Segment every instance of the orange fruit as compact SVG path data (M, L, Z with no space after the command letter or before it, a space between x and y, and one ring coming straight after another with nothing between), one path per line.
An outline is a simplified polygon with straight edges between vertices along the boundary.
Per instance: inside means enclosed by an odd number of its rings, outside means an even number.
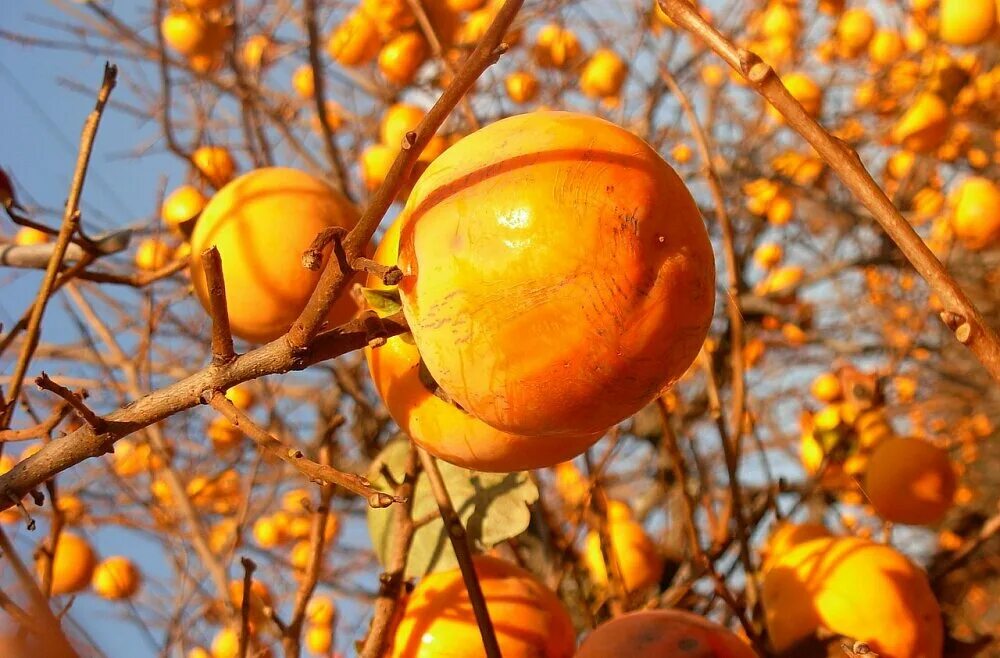
M330 627L326 626L308 625L305 630L304 637L304 644L306 648L310 653L318 655L327 655L332 647L332 631Z
M173 250L169 245L160 240L154 238L142 240L139 244L135 256L135 265L139 270L150 271L155 271L165 266L170 260Z
M583 642L574 658L605 658L618 655L626 655L632 658L755 658L756 654L745 642L732 632L720 625L689 612L677 609L634 611L613 619L597 627Z
M376 24L368 14L362 11L355 11L346 18L332 33L327 44L327 49L331 58L345 66L356 66L364 63L376 56L380 47L380 38Z
M946 139L950 122L950 112L946 103L936 93L924 92L917 96L893 127L891 134L893 141L914 152L921 153L929 152L941 145Z
M134 564L126 558L121 556L114 556L103 561L95 568L92 579L92 586L96 593L106 599L115 600L128 598L134 595L140 586L140 575Z
M190 185L182 185L169 194L164 200L161 209L161 217L166 225L172 230L180 232L190 232L194 222L204 208L208 201L207 197L195 187Z
M534 99L537 94L538 88L538 80L531 72L520 71L508 75L505 81L505 86L508 96L516 103L522 104L527 103Z
M406 31L393 38L381 48L378 58L378 66L380 71L385 79L397 85L407 85L411 83L420 67L427 57L428 53L427 41L419 31Z
M231 327L234 335L256 343L270 341L285 333L303 309L321 274L301 266L302 255L321 231L334 226L351 229L357 221L357 211L341 194L316 177L291 168L271 167L254 170L232 181L217 193L203 211L192 235L191 275L197 297L205 308L209 308L208 292L200 254L213 245L220 251ZM328 317L329 326L333 327L350 319L357 307L346 293L334 305ZM324 252L328 257L331 250L329 245Z
M885 28L876 31L868 47L869 56L873 64L883 67L893 65L904 55L906 47L903 38L897 31Z
M823 90L805 73L796 71L782 75L781 80L792 96L798 101L809 116L814 117L818 116L822 110ZM782 120L781 114L772 106L768 103L767 110L770 115L777 120Z
M359 9L369 16L384 31L388 33L399 31L414 26L416 22L416 18L406 0L360 0Z
M183 55L189 56L199 54L206 48L208 28L205 21L197 14L192 12L175 10L167 13L161 23L161 29L165 43L170 47Z
M293 89L299 97L305 100L311 99L315 93L315 83L313 70L310 64L303 64L294 71L292 78L292 85Z
M814 539L798 545L776 559L763 578L762 599L768 631L775 650L782 652L819 630L868 643L874 653L895 658L941 658L943 635L941 612L924 572L891 547L852 537Z
M577 59L581 53L581 48L577 36L569 29L551 23L542 27L537 37L533 52L536 60L540 66L547 68L563 68Z
M571 658L575 647L575 632L568 613L556 595L530 573L511 563L490 556L476 556L474 563L502 655L506 658ZM461 573L456 569L427 575L419 582L410 595L394 635L387 658L472 658L483 655L482 641Z
M839 377L833 373L826 372L821 374L814 379L811 386L810 391L814 398L822 402L830 403L835 402L841 398L842 394L842 388Z
M654 542L650 539L641 525L629 516L624 516L620 510L615 515L609 514L607 529L611 542L611 555L607 559L616 561L622 577L622 584L627 592L639 592L659 582L663 569L663 561ZM599 534L593 531L586 536L584 552L584 562L594 582L602 586L608 586L608 574Z
M309 622L316 625L330 625L336 615L336 605L328 596L317 595L312 598L307 605L306 612L306 617Z
M940 25L939 32L941 39L947 43L963 46L973 45L984 42L995 32L998 19L998 8L996 0L941 0L939 14Z
M840 17L835 30L836 37L843 50L843 54L850 57L855 56L867 47L875 32L876 26L872 17L865 9L858 7L846 10Z
M954 467L946 451L925 440L914 438L891 437L883 440L873 452L868 462L865 477L865 490L875 510L883 519L897 523L921 525L935 524L940 521L952 506L957 483Z
M16 233L14 239L15 244L21 246L28 246L44 244L50 241L51 237L48 233L29 227L22 227Z
M404 210L398 263L404 275L399 287L405 315L426 368L443 390L464 409L497 429L518 434L567 437L598 433L636 412L686 371L702 345L714 308L714 258L703 221L684 183L653 149L628 131L596 117L564 112L537 112L503 119L464 138L432 162L416 184Z
M276 521L273 517L268 516L258 518L254 523L252 529L252 533L255 540L260 547L266 549L272 548L279 545L284 542L286 538L281 526Z
M763 569L767 570L771 564L793 548L807 541L831 536L831 532L823 524L814 522L796 523L783 521L776 524L760 552L763 558Z
M241 60L244 66L250 71L256 72L268 67L273 63L277 55L276 47L270 36L263 34L255 34L250 36L245 40L241 52Z
M592 98L603 98L617 96L624 82L628 72L628 66L617 53L608 49L602 48L595 51L585 65L580 77L580 88L585 95Z
M782 248L779 244L773 243L763 243L756 248L753 255L753 261L761 268L765 270L770 270L781 262L784 253Z
M422 372L420 354L410 335L392 337L381 347L364 349L368 365L375 386L394 420L414 441L436 456L448 462L479 471L504 472L537 468L568 459L582 452L599 438L600 434L566 438L558 440L509 434L492 427L436 394ZM395 265L397 257L400 231L403 221L401 217L388 229L375 253L374 260L384 265ZM370 276L367 285L372 288L384 288L377 278Z
M953 194L950 200L953 207L950 224L955 234L968 249L983 249L1000 241L1000 188L996 183L985 177L972 177L962 182Z
M769 3L760 18L760 32L765 38L772 39L789 38L794 39L798 34L801 28L801 22L796 7L791 6L779 0Z
M230 152L226 148L219 146L202 146L195 150L191 157L198 172L214 187L220 188L231 180L237 169L236 164Z
M90 583L96 561L95 556L88 542L78 535L64 531L60 533L52 555L52 572L51 591L53 595L67 594L77 592L83 589ZM42 562L39 561L39 577L41 577L41 570Z

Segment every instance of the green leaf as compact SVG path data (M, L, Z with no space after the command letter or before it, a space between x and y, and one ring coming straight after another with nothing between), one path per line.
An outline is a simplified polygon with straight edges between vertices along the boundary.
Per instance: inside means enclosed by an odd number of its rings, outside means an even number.
M538 499L539 492L526 472L502 473L484 473L461 468L439 460L439 467L455 508L462 521L474 550L484 551L525 531L530 523L530 505ZM406 567L406 577L418 577L438 571L456 568L457 562L442 521L437 515L437 507L427 476L421 472L415 487L411 517L416 520L434 519L415 530ZM389 444L376 459L369 477L373 485L385 491L391 490L382 472L383 465L397 482L403 478L408 445L406 440L398 440ZM384 509L368 509L369 531L374 549L381 563L385 565L394 540L392 519L394 506Z
M383 288L366 288L364 286L361 290L364 297L369 306L378 314L383 317L391 315L401 310L402 306L399 292L397 287Z

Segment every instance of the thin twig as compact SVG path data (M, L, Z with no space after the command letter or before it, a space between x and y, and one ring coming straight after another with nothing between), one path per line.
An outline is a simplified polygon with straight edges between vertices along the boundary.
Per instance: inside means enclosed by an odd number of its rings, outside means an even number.
M87 171L97 132L103 112L117 79L117 67L106 62L102 82L94 108L87 118L83 127L76 165L64 211L62 224L43 280L32 308L32 312L27 324L27 334L14 370L6 409L0 411L0 429L8 427L19 396L23 378L27 370L39 338L42 318L64 258L67 249L80 221L79 206Z
M65 418L72 408L67 402L61 402L55 406L47 419L31 427L16 430L12 429L0 431L0 443L7 442L13 442L30 440L42 437L47 435Z
M968 331L963 330L964 343L972 351L996 382L1000 382L1000 339L962 289L870 175L856 152L844 142L831 135L811 117L788 91L777 74L755 53L737 46L719 32L698 13L697 9L683 0L658 0L661 9L680 26L700 38L738 72L783 116L787 123L810 144L860 202L864 205L937 296L946 311L963 319L961 325L968 324Z
M84 395L78 394L50 379L48 375L43 371L40 376L35 379L35 383L39 388L53 393L61 398L74 409L81 419L97 434L102 434L106 431L107 425L105 421L86 405L84 401Z
M387 643L392 621L404 590L406 562L416 525L411 517L412 509L412 494L419 471L420 463L415 447L411 442L406 462L404 479L395 490L395 496L405 499L404 503L395 507L393 513L393 542L385 571L379 576L379 593L374 605L373 615L369 630L358 658L378 658L382 656Z
M482 73L506 51L502 38L525 0L507 0L498 13L482 39L449 86L429 110L413 133L414 137L410 148L401 148L382 184L375 193L359 221L343 241L348 263L363 255L363 251L412 170L419 156L462 97L471 89ZM341 268L328 266L324 270L307 304L284 338L294 352L305 350L320 330L332 305L347 285L348 278Z
M417 450L423 469L427 476L440 513L456 556L480 633L487 658L502 658L492 621L475 568L467 535L461 520L453 506L452 502L435 459L418 446Z
M327 484L335 484L364 497L372 508L384 508L395 502L403 502L396 497L375 489L367 479L357 475L342 472L332 467L307 459L302 452L288 446L259 426L248 416L234 405L220 392L216 390L205 401L218 411L265 450L289 464L311 479Z
M240 658L246 658L250 647L251 634L250 623L250 617L253 575L256 568L254 561L247 557L241 557L240 561L244 571L243 576L243 585L240 610L239 653Z

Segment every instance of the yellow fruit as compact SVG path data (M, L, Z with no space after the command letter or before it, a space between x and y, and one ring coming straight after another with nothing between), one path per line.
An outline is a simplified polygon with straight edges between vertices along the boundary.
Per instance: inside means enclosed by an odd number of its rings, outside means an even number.
M570 460L556 464L553 468L555 476L555 488L564 501L571 506L581 505L585 500L589 491L589 483L576 466Z
M236 408L245 411L251 408L254 404L256 400L255 395L248 384L239 384L227 390L225 396Z
M639 523L629 518L621 518L620 511L617 518L608 518L607 528L611 543L611 554L607 561L615 560L620 570L623 585L628 592L636 592L644 590L658 582L663 570L663 560L657 551L656 546ZM608 586L608 576L599 533L591 531L587 536L585 545L584 562L594 582L602 586Z
M701 348L714 306L714 259L702 218L681 179L648 145L628 131L595 117L565 112L536 112L503 119L464 138L435 160L417 182L404 210L399 253L401 302L413 336L429 373L445 392L467 412L501 431L531 436L579 436L597 433L633 414L684 373ZM598 251L606 252L609 271L598 276L592 256ZM558 325L565 328L557 336L539 329ZM553 189L552 180L566 181ZM622 207L634 209L623 217Z
M88 542L78 535L64 531L60 533L52 557L52 570L51 591L53 595L67 594L77 592L85 588L90 582L95 566L95 556ZM41 577L41 569L38 576Z
M252 530L253 537L259 546L266 549L272 548L279 545L285 541L286 537L282 530L282 528L273 517L261 517L255 521Z
M753 259L756 264L764 270L770 270L782 261L783 255L783 250L781 246L775 243L763 243L757 247L753 255Z
M150 271L154 271L162 268L168 263L172 254L173 250L168 244L160 240L151 238L141 241L137 249L135 257L135 265L139 270Z
M194 647L186 654L186 658L213 658L212 654L207 650L202 647Z
M331 58L345 66L357 66L370 60L376 56L380 47L380 38L376 24L368 14L362 11L355 11L346 18L332 33L327 44L327 49Z
M875 32L875 22L869 13L864 8L852 8L842 14L836 28L836 36L846 56L855 56L867 47Z
M815 539L831 537L831 532L823 524L814 522L798 523L784 521L776 524L761 551L764 560L763 567L765 571L775 562L796 546Z
M537 94L538 88L538 82L536 77L532 73L521 71L509 74L505 80L505 86L508 96L516 103L522 104L527 103L534 99Z
M877 31L868 46L869 56L873 64L882 67L889 66L897 62L903 55L905 51L905 44L899 33L894 30L883 28Z
M388 174L394 161L400 150L399 146L392 147L380 143L369 146L361 154L361 175L367 189L372 191L381 186ZM405 196L406 190L401 194Z
M760 19L760 33L766 38L795 38L801 27L797 9L779 0L773 0L764 11Z
M967 46L980 43L988 39L995 32L998 19L998 8L996 0L940 0L940 20L939 35L943 41L954 45Z
M312 624L324 626L330 625L336 615L336 605L328 596L317 595L312 598L307 605L306 612L306 618Z
M269 36L264 34L257 34L249 36L245 41L241 53L241 60L243 64L249 71L256 72L268 67L272 64L276 56L276 51L275 44Z
M954 468L950 459L945 451L922 439L894 437L883 441L873 452L868 462L865 477L865 490L876 512L885 520L903 524L926 525L938 523L952 506L957 483Z
M161 461L152 455L152 448L147 444L135 444L129 439L122 439L115 443L114 448L113 468L120 477L131 477L150 470L154 470L162 465Z
M332 644L332 632L329 626L324 626L308 625L304 634L304 644L307 650L312 653L318 655L327 655L331 648Z
M705 65L701 71L701 78L705 85L711 88L716 88L724 84L727 78L726 74L722 67L717 65Z
M231 180L237 169L236 164L228 149L218 146L201 146L192 155L192 161L200 174L214 187L220 188Z
M424 110L416 106L398 102L387 109L380 124L380 139L383 144L396 148L400 147L406 134L411 131L415 130L425 114Z
M756 290L758 294L774 296L782 296L793 294L804 277L804 269L799 266L784 266L770 272L768 276L757 286Z
M341 128L344 122L344 110L336 101L328 100L325 103L325 116L327 125L331 132L335 132ZM317 133L321 133L323 129L318 113L314 113L310 118L310 127Z
M165 198L161 210L161 216L164 222L170 229L180 232L186 229L190 230L191 224L201 213L208 201L207 197L195 187L190 185L182 185Z
M941 658L943 634L940 610L924 573L904 556L891 547L852 537L816 539L800 544L776 559L764 577L762 595L766 621L771 641L778 652L786 651L797 642L811 635L818 629L867 643L873 652L894 658Z
M887 161L886 170L889 176L895 180L902 180L911 171L916 159L916 155L911 151L905 150L901 150L892 154Z
M231 328L235 335L253 342L267 342L285 333L304 307L321 273L302 267L302 256L322 230L336 226L349 230L357 222L357 212L346 198L318 178L295 169L272 167L249 172L228 184L213 197L201 215L191 239L193 253L190 268L195 291L204 308L209 309L208 290L199 254L211 246L217 247L221 256ZM340 325L354 314L357 306L346 293L334 305L327 319L329 327Z
M995 182L983 177L973 177L962 182L953 194L950 200L953 207L950 224L955 234L968 249L983 249L996 243L1000 238L1000 189Z
M14 244L21 246L29 246L47 243L50 239L50 235L42 231L29 227L21 227L15 235Z
M238 632L230 628L224 628L219 631L213 639L211 646L211 650L212 658L239 658L239 636Z
M611 50L602 48L595 51L585 65L580 78L580 88L586 96L593 98L603 98L617 96L627 75L628 67L618 54Z
M170 47L183 55L189 56L198 54L206 49L208 28L205 21L196 13L176 10L169 12L165 15L161 24L161 29L165 43Z
M99 596L111 600L128 598L134 595L140 586L140 575L134 564L126 558L121 556L115 556L106 559L95 567L92 579L92 587Z
M537 37L533 51L536 60L540 66L547 68L563 68L578 58L581 52L579 42L575 34L569 29L551 23L542 27Z
M420 32L414 31L407 31L395 37L382 47L378 57L378 67L385 79L397 85L407 85L411 83L420 67L428 55L428 46L426 40Z
M448 8L455 12L472 11L480 9L486 0L445 0L445 3Z
M208 426L206 433L216 451L220 453L227 452L236 448L240 445L243 436L241 431L227 419L221 416L212 419Z
M388 33L399 31L414 26L416 22L416 18L406 0L361 0L359 7L361 11L369 16L384 31Z
M58 497L56 507L62 515L64 520L68 524L75 524L79 522L86 513L86 505L77 497L70 494L63 494Z
M474 563L488 611L496 632L499 647L504 658L572 658L575 646L575 632L569 615L555 594L528 572L512 564L493 557L476 556ZM483 656L482 641L460 571L456 569L425 576L410 595L394 635L387 658L443 658L449 656Z
M838 401L842 395L842 388L839 377L833 373L828 372L817 376L813 381L810 390L813 397L822 402L829 403Z
M305 100L311 99L315 93L315 83L313 70L310 64L303 64L294 71L292 78L292 85L293 89L299 97Z
M189 9L204 12L208 12L220 9L229 4L229 0L182 0L185 7Z
M947 136L950 120L950 113L946 104L938 95L928 92L922 92L911 104L894 126L891 134L893 141L914 152L923 153L931 151L941 145Z

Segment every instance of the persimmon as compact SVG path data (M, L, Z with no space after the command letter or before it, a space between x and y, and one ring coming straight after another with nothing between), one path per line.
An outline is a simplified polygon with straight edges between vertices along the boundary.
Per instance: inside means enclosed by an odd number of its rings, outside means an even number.
M758 246L753 255L753 260L756 265L765 270L769 270L779 264L783 258L784 254L783 248L778 244L772 242L770 243L764 243Z
M214 449L220 453L228 452L239 446L243 437L242 432L233 424L227 419L221 416L216 416L209 424L206 430L206 434L210 440Z
M536 38L535 46L533 50L536 61L541 67L561 69L578 59L581 53L581 48L576 34L567 28L551 23L542 27Z
M191 185L182 185L169 194L165 199L161 207L161 217L166 225L172 230L179 232L190 232L193 228L193 223L207 204L208 198L197 188Z
M252 534L259 547L266 549L270 549L283 543L286 538L282 528L274 517L267 516L258 518L254 523L252 529Z
M197 170L208 182L216 188L220 188L231 180L237 169L236 163L228 149L221 146L201 146L193 152L191 159Z
M656 658L689 656L693 658L753 658L757 655L750 646L725 627L689 612L677 609L663 609L632 612L613 619L597 627L584 641L574 658L606 658L617 655L627 655L631 658Z
M941 0L939 14L939 34L942 40L951 44L963 46L973 45L984 42L996 31L998 19L998 7L995 0Z
M356 11L351 14L332 32L327 45L327 49L331 58L345 66L357 66L370 60L376 56L380 47L380 39L377 26L372 18L365 11Z
M445 5L453 11L458 12L479 10L484 4L486 0L445 0Z
M611 544L611 555L607 556L607 561L617 565L622 578L622 584L627 592L640 592L657 583L662 575L664 562L658 552L655 544L640 524L629 516L623 517L620 511L616 516L609 515L607 522L607 530ZM599 533L592 531L586 536L583 559L593 581L601 586L607 586L609 581L607 567Z
M527 103L533 100L537 94L538 90L538 80L531 72L520 71L508 75L505 80L505 88L510 99L516 103L522 104Z
M229 4L228 0L182 0L184 6L189 9L204 12L218 10Z
M325 117L327 125L331 132L336 132L343 126L345 119L343 107L335 101L331 100L325 100ZM317 133L321 133L323 129L319 114L315 113L310 118L310 127Z
M529 469L552 465L578 455L598 439L600 433L564 438L521 436L497 430L435 393L433 381L423 372L420 354L410 335L391 337L382 347L364 349L368 365L375 386L394 420L414 441L436 456L448 462L479 471L504 472ZM400 217L385 233L374 256L375 262L390 266L396 264L400 232L404 220ZM369 277L367 285L372 288L384 287L376 277Z
M675 146L671 151L671 157L680 164L685 164L690 161L693 156L693 149L687 144L682 143Z
M814 379L810 387L810 391L814 398L822 402L829 403L838 401L841 397L843 392L839 377L833 373L827 372L819 375Z
M311 624L320 625L330 625L336 615L336 605L328 596L318 595L310 599L306 609L306 618Z
M938 658L942 655L943 633L940 609L924 573L894 548L853 537L817 538L800 544L777 558L763 578L762 598L769 635L776 651L781 652L820 630L867 643L875 653L894 658Z
M51 594L56 595L75 593L82 590L90 583L96 560L94 553L89 543L78 535L65 531L60 533L51 556ZM42 574L40 561L38 565L40 579Z
M304 634L304 645L309 652L316 655L327 655L331 649L333 640L332 631L329 626L322 626L309 624L306 628Z
M511 563L489 556L475 556L473 561L489 614L495 630L499 647L504 658L571 658L575 647L575 632L568 613L556 595L530 573ZM426 575L410 594L394 635L387 658L437 658L445 656L483 656L481 637L461 573L458 569Z
M406 0L360 0L359 10L368 15L384 32L389 33L400 31L415 25L416 18Z
M949 200L953 208L951 216L950 225L955 234L968 249L983 249L1000 241L1000 189L995 182L983 177L972 177L962 182L956 189Z
M796 7L790 6L780 0L772 0L760 17L760 33L766 38L795 38L801 29L801 21Z
M595 51L585 65L580 78L580 88L585 95L592 98L604 98L616 96L619 92L625 80L628 70L628 66L617 53L609 49L602 48Z
M138 570L130 560L122 556L113 556L102 561L94 570L92 580L92 586L95 592L102 597L111 600L116 600L129 598L137 592L140 584L140 575Z
M167 13L161 23L161 30L165 43L182 55L189 56L201 53L206 47L208 28L205 21L197 14L192 12L175 10Z
M950 119L950 113L947 105L938 95L931 92L923 92L918 95L894 126L891 134L893 141L914 152L925 153L934 149L942 144L947 136Z
M813 522L795 523L785 521L777 523L770 533L766 543L760 551L763 558L763 569L767 570L772 563L796 546L811 540L833 536L827 527L820 523Z
M940 521L952 506L957 484L954 467L946 451L923 439L894 437L883 440L872 453L867 465L865 476L865 491L877 514L885 520L897 523L920 525L934 524Z
M686 371L702 345L714 308L714 258L703 220L686 187L669 165L640 138L600 118L565 112L537 112L506 118L469 135L434 160L416 184L404 210L399 256L403 277L399 286L404 312L426 368L440 387L467 412L504 432L565 438L598 433L636 412ZM485 210L470 214L470 206Z
M885 28L877 30L868 46L869 57L872 63L880 67L890 66L899 60L905 52L905 44L903 38L897 31Z
M61 494L56 501L56 508L62 515L65 522L70 525L79 523L86 513L86 505L77 496L70 494Z
M793 97L801 104L803 108L810 116L815 117L819 115L822 109L823 91L815 81L808 75L799 71L794 71L781 76L781 80ZM776 119L781 120L782 116L774 107L769 104L767 106L769 114Z
M248 37L245 41L241 50L241 62L248 70L256 72L264 69L270 66L276 58L277 54L277 49L274 42L271 37L265 34L255 34Z
M400 148L378 143L368 147L362 152L360 162L361 176L366 188L371 191L381 186L388 174L395 159L399 153ZM409 191L405 188L399 193L404 197Z
M860 7L856 7L847 10L841 15L835 29L835 34L844 56L851 57L855 56L865 49L874 35L876 28L874 20L866 10Z
M139 270L150 271L154 271L163 267L169 262L173 249L166 243L161 240L154 238L150 238L140 242L136 252L134 261L136 266Z
M249 341L266 342L284 334L304 307L321 273L304 268L301 263L302 256L321 230L332 227L352 228L357 220L357 211L341 194L314 176L291 168L269 167L252 171L232 181L217 193L203 211L192 235L191 275L197 297L205 308L209 309L209 298L201 257L205 249L214 246L220 251L231 327L234 334ZM334 305L328 317L329 325L335 326L349 319L357 308L349 295L343 295ZM323 253L328 257L329 245Z
M412 82L418 70L428 55L428 48L427 41L419 31L411 30L402 33L392 39L383 46L378 56L378 68L385 79L397 85L407 85Z
M297 68L293 73L292 80L292 88L300 98L307 100L311 99L315 93L315 83L313 70L310 64L303 64Z
M15 244L21 246L30 246L44 244L50 241L51 236L47 233L31 227L22 227L16 233L14 239Z

